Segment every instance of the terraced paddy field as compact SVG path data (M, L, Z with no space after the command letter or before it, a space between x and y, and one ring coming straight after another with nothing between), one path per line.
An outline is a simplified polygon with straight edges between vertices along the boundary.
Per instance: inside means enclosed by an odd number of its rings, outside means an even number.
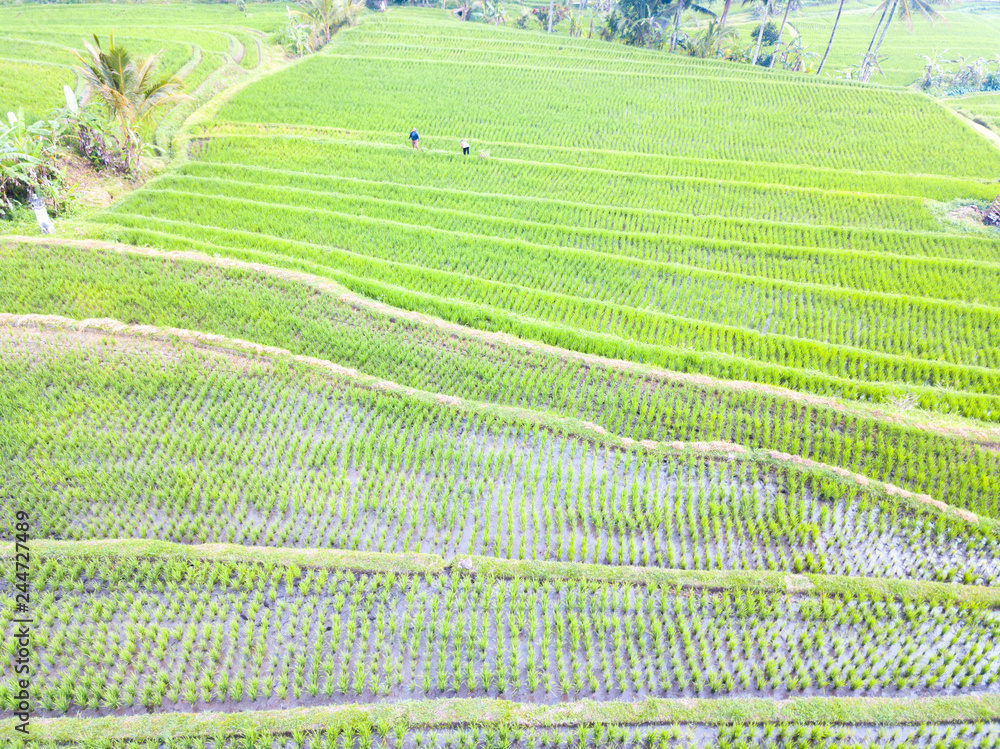
M996 240L945 232L930 207L936 202L995 197L1000 153L945 110L917 93L813 81L789 74L758 75L745 68L479 26L449 26L415 15L375 19L341 35L326 51L237 94L192 143L191 161L101 217L106 238L173 249L193 249L306 270L394 304L595 354L877 402L908 392L924 407L994 421L1000 413L995 326ZM763 120L751 130L738 118L721 118L711 130L701 126L716 104L736 92ZM400 142L412 119L422 123L423 149L416 153ZM951 147L928 150L921 133L938 131ZM468 136L484 157L463 158L455 144ZM796 110L806 102L821 113L803 126ZM608 85L598 91L585 83L596 75ZM322 95L336 84L339 96Z
M880 51L881 75L875 74L871 81L892 86L908 86L922 79L929 58L940 63L962 60L973 61L981 57L988 61L995 60L1000 51L1000 11L991 3L959 2L948 5L931 6L943 17L931 24L915 9L911 29L903 19L897 18L890 27ZM844 70L852 66L856 69L868 48L882 11L875 12L878 3L848 0L823 73L832 77L843 77ZM831 10L829 6L812 6L791 14L789 20L807 48L821 57L830 38Z
M999 189L1000 151L954 113L916 91L811 78L585 40L456 21L440 10L395 8L340 31L322 52L294 62L270 55L246 75L224 76L160 135L177 156L162 175L88 220L64 223L55 237L4 236L0 244L0 628L0 741L4 746L169 749L671 749L675 747L1000 747L1000 234L956 230L954 207L991 201ZM251 35L282 14L252 6L247 24L207 22L193 32L182 13L221 17L233 8L170 6L127 6L130 27L152 34ZM108 6L26 8L59 31L61 13L109 13ZM17 730L25 700L32 711L29 738ZM31 668L27 687L15 675L23 657ZM414 125L422 134L419 152L405 140ZM30 615L30 647L17 639Z
M64 103L63 86L68 85L84 92L73 66L79 64L72 50L84 51L83 43L97 33L105 42L110 33L136 56L161 52L158 74L177 74L195 101L179 103L161 123L157 143L165 147L183 119L194 111L195 105L267 63L272 52L268 35L281 25L284 10L267 4L255 5L249 14L243 14L228 6L165 4L145 7L94 3L71 7L35 4L0 7L0 112L16 111L23 107L28 118L41 117Z
M974 121L989 128L1000 135L1000 92L986 93L974 94L953 98L948 101L949 105Z

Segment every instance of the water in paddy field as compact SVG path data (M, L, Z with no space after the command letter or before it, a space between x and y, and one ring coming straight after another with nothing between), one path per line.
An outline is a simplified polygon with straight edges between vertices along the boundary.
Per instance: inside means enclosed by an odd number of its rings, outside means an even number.
M717 592L610 583L494 579L461 571L427 576L383 575L305 569L292 579L284 568L208 563L177 567L146 561L115 569L99 558L66 574L53 568L39 585L42 604L37 611L40 702L41 714L130 714L145 711L231 711L364 702L487 696L542 705L581 700L634 702L643 698L849 696L905 698L998 692L1000 675L1000 618L995 611L930 604L735 591ZM86 673L90 690L79 691L73 683L79 673Z
M487 418L440 403L430 405L360 387L348 378L316 383L224 352L202 357L152 344L131 350L121 341L111 350L66 342L80 357L65 357L54 338L29 349L39 372L52 365L79 367L74 390L52 390L38 380L39 421L21 436L29 438L9 473L22 492L39 491L55 509L47 535L66 538L156 538L183 543L224 542L255 546L342 549L396 553L472 554L514 559L653 566L672 569L773 570L939 580L943 571L958 570L968 582L990 582L1000 573L996 543L944 533L907 512L842 487L822 487L813 477L739 458L722 459L690 455L655 458L640 450L625 451L508 418ZM109 370L136 384L106 406L98 377ZM59 472L41 472L37 467L82 443L91 446ZM55 416L67 407L77 415L68 427Z

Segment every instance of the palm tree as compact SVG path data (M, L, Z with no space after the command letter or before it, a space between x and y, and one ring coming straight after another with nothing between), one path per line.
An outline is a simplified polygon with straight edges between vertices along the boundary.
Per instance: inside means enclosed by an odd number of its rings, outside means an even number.
M763 40L764 31L768 20L771 8L771 0L763 0L762 4L763 14L754 53L753 54L751 64L756 66ZM742 0L742 5L755 4L760 0Z
M719 28L724 29L732 1L733 0L724 0L724 5L722 14L719 17Z
M299 0L298 9L291 12L294 16L312 28L312 32L310 42L313 49L317 49L330 41L336 22L336 15L338 11L339 0Z
M817 76L821 73L829 54L836 34L843 9L845 0L840 0L838 11L836 15L830 38L824 55L817 70Z
M338 17L342 24L350 27L356 25L366 7L366 0L341 0L341 11Z
M672 4L666 7L662 11L664 15L668 15L673 14L674 18L669 50L672 52L676 51L678 39L681 16L684 11L688 10L715 18L715 13L705 7L695 3L693 0L675 0Z
M693 57L702 58L717 57L724 42L729 41L734 41L736 37L736 32L724 29L721 25L721 21L713 19L701 33L690 38L686 45L687 52Z
M778 47L781 43L781 39L785 28L789 12L792 5L792 0L786 0L785 5L785 9L782 21L775 43L775 50L771 57L769 68L773 68L775 60L777 56L777 51Z
M908 30L912 31L914 13L918 13L932 23L936 20L944 20L943 16L932 7L930 0L884 0L875 10L873 14L882 11L882 15L862 64L859 74L859 81L868 82L878 57L878 53L893 19L897 15L906 21Z
M293 12L295 16L312 28L312 48L316 50L328 43L336 29L344 25L351 26L355 25L365 7L365 0L299 0L299 9Z
M102 50L99 38L94 34L94 45L85 42L87 56L74 52L84 66L74 66L88 87L91 97L99 99L105 106L110 117L120 126L124 140L123 152L127 171L133 173L139 164L142 143L138 130L139 125L152 118L153 114L164 105L188 98L182 92L183 82L177 76L165 76L155 81L154 74L160 53L133 60L125 48L116 44L112 33L107 51Z
M787 69L797 72L808 72L807 60L815 58L816 54L806 49L801 40L801 35L787 44L783 60L783 66Z

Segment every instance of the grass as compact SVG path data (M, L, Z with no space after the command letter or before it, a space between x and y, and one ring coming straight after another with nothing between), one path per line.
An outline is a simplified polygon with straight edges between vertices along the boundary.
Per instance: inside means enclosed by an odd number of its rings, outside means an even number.
M266 43L284 8L178 5L1 7L0 93L38 109L56 92L80 28L116 35L140 52L164 46L164 68L182 72L196 98L163 118L154 140L176 158L160 176L88 221L58 222L64 238L50 243L7 239L0 250L0 414L0 478L11 501L0 507L0 589L13 585L11 509L31 515L32 746L152 749L637 749L900 746L940 749L1000 746L998 627L1000 564L1000 364L997 243L991 235L958 231L945 217L954 206L993 200L1000 153L950 110L903 86L928 34L889 36L886 85L869 86L456 20L440 10L394 7L338 34L327 48L292 65ZM990 43L993 16L962 6L948 15L972 52ZM872 19L851 0L829 68L837 71ZM793 31L813 46L831 21L829 3L792 16ZM13 715L13 646L0 645L0 717ZM991 99L973 97L953 103L988 118ZM0 630L14 629L14 603L0 600ZM15 745L13 721L0 719L0 743ZM404 138L413 125L423 136L419 153ZM459 138L473 142L472 157L458 155Z
M979 124L989 128L1000 135L1000 93L986 93L982 94L974 94L948 99L947 104Z
M126 565L152 560L169 566L178 561L196 565L207 561L290 569L295 577L301 577L304 570L348 571L374 574L470 576L512 580L607 583L665 589L779 593L795 595L882 599L973 608L1000 608L997 588L910 580L865 579L830 575L794 575L756 571L693 571L541 561L522 562L479 556L458 556L447 559L439 555L414 553L394 554L371 552L351 552L335 549L307 549L254 547L238 544L210 544L194 545L142 539L111 539L87 541L33 540L32 551L39 559L70 567L95 560L105 563L118 558ZM14 552L12 544L1 544L0 557L9 563Z
M971 524L931 507L866 490L827 471L785 465L747 453L722 454L723 460L668 445L643 445L598 433L575 419L556 419L521 409L472 402L442 403L439 396L336 370L324 376L281 355L244 362L195 355L191 345L153 346L113 337L80 340L27 332L10 338L4 349L0 394L26 421L6 433L9 481L37 517L35 533L56 538L160 537L187 542L236 542L256 546L331 546L368 551L470 553L524 560L544 559L699 569L763 569L909 577L990 582L995 576L996 525L981 520ZM950 538L955 551L929 562L925 553ZM183 414L184 430L171 429L172 414ZM894 538L895 553L881 550L888 533ZM62 424L71 415L78 428L67 431Z
M339 286L317 295L322 279L291 281L247 269L227 268L198 263L66 249L27 247L7 249L2 263L4 308L15 313L40 312L77 318L106 317L211 332L286 348L297 354L319 357L407 387L478 401L553 412L557 415L594 422L611 433L637 440L692 442L722 440L752 448L796 454L901 486L996 518L1000 476L996 454L955 436L908 426L905 412L890 420L818 401L796 401L790 393L759 391L719 383L664 379L651 368L632 368L568 358L558 352L498 345L433 325L394 317L394 312L341 300ZM251 317L233 316L232 309L254 310ZM966 435L980 432L972 424L960 430ZM996 441L986 430L978 440Z
M367 726L374 730L382 721L390 726L402 724L411 729L429 729L456 726L515 726L543 728L576 723L628 725L659 722L724 724L775 723L912 724L997 719L998 711L997 698L989 696L919 699L907 701L865 698L800 698L792 700L651 700L630 704L597 704L589 702L542 706L492 700L415 701L395 704L336 706L275 711L258 711L230 714L186 714L179 716L154 715L117 718L39 720L39 741L72 741L123 738L137 740L188 735L210 737L222 733L239 736L257 732L290 735L294 732Z
M204 251L322 274L357 292L475 327L502 331L579 351L861 400L882 400L899 387L909 389L925 408L993 421L999 413L1000 356L989 333L998 317L991 290L996 261L991 239L947 232L926 202L993 196L985 181L1000 167L1000 153L931 101L912 92L841 85L789 74L758 76L745 68L578 40L451 22L434 14L400 10L345 32L323 53L240 91L194 137L190 160L100 217L102 235L129 243ZM746 111L764 113L757 130L732 117L708 131L700 124L738 91ZM402 143L409 120L419 120L425 147L417 154ZM538 119L530 101L571 101L557 115ZM451 145L464 136L490 157L464 159ZM950 143L949 149L924 149L919 133L932 130ZM487 84L493 94L470 121L467 103ZM619 73L612 89L591 87L590 77ZM825 116L802 122L795 104L801 101ZM795 172L791 189L776 175ZM543 73L555 63L560 74L555 80ZM322 96L334 84L339 96Z

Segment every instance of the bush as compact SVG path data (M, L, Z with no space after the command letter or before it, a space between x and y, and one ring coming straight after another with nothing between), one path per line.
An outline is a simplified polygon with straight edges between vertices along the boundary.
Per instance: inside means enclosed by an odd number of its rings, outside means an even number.
M778 41L779 26L773 21L768 21L764 27L763 41L761 45L766 46L774 45ZM761 27L759 23L753 30L751 36L755 42L760 32Z
M52 209L58 211L65 201L62 189L62 175L55 162L55 154L57 146L66 133L68 123L58 115L49 120L42 120L29 124L20 109L18 114L8 113L8 123L0 132L0 218L12 218L17 204L27 204L33 195L47 201Z

